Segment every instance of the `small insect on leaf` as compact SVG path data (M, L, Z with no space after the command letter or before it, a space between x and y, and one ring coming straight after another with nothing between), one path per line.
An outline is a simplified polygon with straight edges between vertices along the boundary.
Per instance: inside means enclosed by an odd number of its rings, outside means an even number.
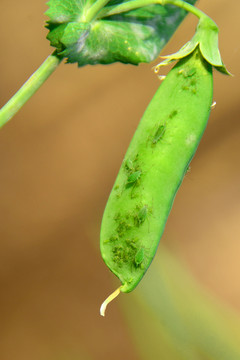
M137 252L135 256L135 259L134 259L136 266L140 266L144 259L144 248L140 248Z
M136 184L136 183L140 178L142 174L143 173L139 170L137 171L136 171L130 174L127 179L127 183L126 186L128 187L133 185Z
M165 133L166 129L166 125L160 125L157 130L152 140L152 144L154 144L155 145L158 141L162 139Z
M178 111L177 110L173 110L169 115L170 120L171 119L177 115L178 113Z
M182 70L184 69L179 70L178 74L181 75L183 75L184 78L192 77L196 72L196 69L194 68L190 68L192 69Z
M130 159L128 159L125 164L126 169L130 171L133 171L134 169L133 161Z
M137 216L137 225L139 226L145 221L147 216L148 210L147 206L146 205L142 207L139 212Z

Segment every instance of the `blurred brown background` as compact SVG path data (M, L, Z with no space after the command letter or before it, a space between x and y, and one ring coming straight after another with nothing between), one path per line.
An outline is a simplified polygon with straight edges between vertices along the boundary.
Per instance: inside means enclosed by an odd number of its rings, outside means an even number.
M113 289L113 276L107 269L101 259L98 244L101 218L107 198L130 140L141 116L160 82L151 70L152 64L135 67L118 64L107 66L86 67L79 69L74 65L61 65L28 103L0 132L0 327L0 360L81 359L138 359L126 320L121 314L117 301L112 305L106 318L102 319L98 314L100 304ZM197 5L217 22L220 28L220 48L224 61L234 77L227 77L215 72L215 88L214 99L218 105L212 112L207 130L191 166L191 170L178 193L161 242L183 262L198 282L227 307L240 317L240 255L240 188L239 184L240 172L239 161L240 139L239 67L240 61L239 22L240 2L235 0L201 0ZM43 25L46 18L43 14L46 9L45 1L14 1L1 0L0 8L1 14L0 105L4 104L52 51L45 37L47 32ZM196 21L191 14L180 27L168 46L164 50L165 54L175 51L193 35Z

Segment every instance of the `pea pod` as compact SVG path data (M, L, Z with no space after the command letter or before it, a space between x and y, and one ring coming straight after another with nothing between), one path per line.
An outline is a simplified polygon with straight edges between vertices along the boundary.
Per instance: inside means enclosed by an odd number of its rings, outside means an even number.
M140 281L148 268L155 254L177 191L191 162L207 124L211 107L213 90L212 67L209 63L205 61L197 47L194 52L179 61L166 77L153 98L143 116L127 151L105 209L102 222L100 238L100 246L103 259L108 267L120 280L122 284L104 303L101 309L101 314L104 315L106 304L121 292L127 293L133 290Z

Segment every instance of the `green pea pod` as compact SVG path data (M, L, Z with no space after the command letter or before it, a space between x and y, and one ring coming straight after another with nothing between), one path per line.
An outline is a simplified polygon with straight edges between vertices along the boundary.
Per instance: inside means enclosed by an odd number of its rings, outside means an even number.
M120 280L122 284L103 304L100 312L104 316L106 305L121 292L131 292L140 281L151 263L155 254L177 191L191 162L207 124L211 108L213 91L212 65L205 61L197 47L195 51L179 61L166 77L153 98L144 114L131 142L126 154L104 212L101 229L100 240L100 246L103 259L107 266Z

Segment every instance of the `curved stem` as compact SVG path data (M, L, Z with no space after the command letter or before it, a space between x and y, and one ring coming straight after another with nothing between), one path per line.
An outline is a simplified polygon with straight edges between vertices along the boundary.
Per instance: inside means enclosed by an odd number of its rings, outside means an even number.
M9 101L1 108L0 113L0 128L7 123L20 109L31 97L41 86L54 71L60 63L62 59L54 53L49 56L35 72L31 76L25 83Z
M101 18L110 16L114 15L133 10L139 8L154 4L165 5L169 4L174 5L183 9L197 16L198 18L207 17L207 15L205 14L200 10L196 8L192 5L182 0L130 0L130 1L120 4L121 5L111 6L107 7L101 10L98 15L97 18Z
M91 22L97 15L100 11L110 0L98 0L88 9L87 9L86 13L81 19L81 21L86 22Z
M122 286L120 286L120 287L116 289L113 293L108 296L107 298L102 304L100 308L100 315L104 317L105 315L106 308L109 303L113 300L120 294Z

